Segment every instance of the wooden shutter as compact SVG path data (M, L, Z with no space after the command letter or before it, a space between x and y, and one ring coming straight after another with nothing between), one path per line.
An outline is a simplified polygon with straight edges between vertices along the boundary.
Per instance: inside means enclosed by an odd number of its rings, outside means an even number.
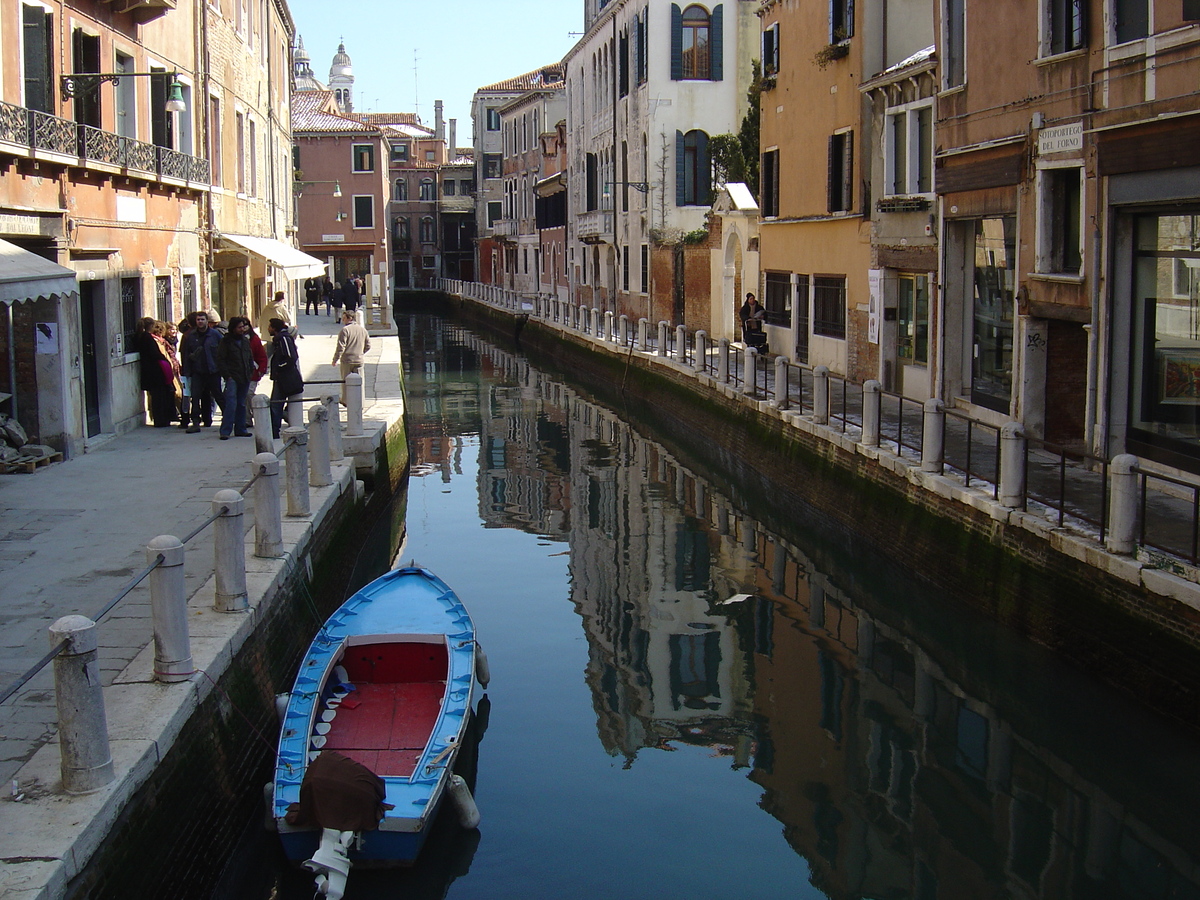
M671 80L682 80L683 74L682 49L682 12L679 6L673 3L671 7Z
M711 81L723 81L723 5L718 3L712 11L710 23L710 65Z
M842 158L842 204L841 209L848 211L853 208L853 182L854 178L853 153L853 131L843 133Z
M53 81L53 65L51 51L52 27L52 14L39 7L23 5L24 71L25 104L27 108L54 114L52 85Z
M827 155L827 211L832 213L837 209L840 199L836 196L840 182L840 164L841 148L840 135L832 135L828 138Z
M704 131L696 131L697 148L696 159L698 188L695 200L697 205L712 205L712 185L713 181L711 161L709 157L709 137Z
M676 167L676 206L686 206L686 178L685 155L685 141L683 133L677 129L676 136Z

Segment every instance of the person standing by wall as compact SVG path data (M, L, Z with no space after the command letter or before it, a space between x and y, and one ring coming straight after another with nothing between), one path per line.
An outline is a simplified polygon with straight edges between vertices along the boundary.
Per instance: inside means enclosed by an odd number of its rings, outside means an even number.
M347 397L345 381L348 374L360 372L364 361L365 354L370 348L370 339L366 328L357 323L355 314L347 310L342 314L343 326L338 335L336 347L331 363L339 365L342 381L342 391L341 402L344 407L347 402Z
M220 440L227 440L230 436L247 437L251 436L246 424L246 403L248 391L256 372L256 366L250 339L251 326L249 318L236 316L230 319L227 333L218 344L216 352L218 371L224 379L224 399L222 419L220 429Z
M305 315L319 314L320 300L320 291L318 279L310 277L304 281L305 302Z
M219 405L222 394L221 380L216 361L215 352L221 336L215 328L210 327L208 314L204 312L194 312L189 317L193 324L192 329L184 336L181 347L181 362L183 375L189 377L191 388L190 421L186 429L187 433L198 433L201 426L210 427L212 423L214 401Z

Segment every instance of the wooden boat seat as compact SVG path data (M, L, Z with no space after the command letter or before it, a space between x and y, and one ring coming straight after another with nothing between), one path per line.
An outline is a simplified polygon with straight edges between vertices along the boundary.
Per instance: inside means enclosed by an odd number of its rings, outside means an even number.
M440 714L446 687L448 657L445 645L413 642L389 642L351 646L340 661L355 689L338 708L324 746L361 763L377 775L407 777L412 774Z

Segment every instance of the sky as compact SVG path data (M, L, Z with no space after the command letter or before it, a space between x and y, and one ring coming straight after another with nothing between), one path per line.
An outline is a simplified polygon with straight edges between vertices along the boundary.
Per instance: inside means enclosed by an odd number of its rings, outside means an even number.
M340 39L344 41L355 77L354 110L358 112L418 112L424 125L434 127L434 100L443 100L445 120L458 119L457 144L471 145L470 101L475 90L561 60L582 31L584 0L390 0L287 0L299 35L303 40L315 77L324 84Z

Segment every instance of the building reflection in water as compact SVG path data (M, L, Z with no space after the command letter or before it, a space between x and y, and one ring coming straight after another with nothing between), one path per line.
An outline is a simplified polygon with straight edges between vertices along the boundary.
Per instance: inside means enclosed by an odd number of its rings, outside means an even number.
M407 323L410 402L423 411L413 442L415 472L460 472L461 454L478 440L480 517L488 527L518 528L569 544L572 597L590 646L586 675L604 748L631 767L642 749L693 743L727 758L763 789L760 805L781 823L789 844L809 862L813 883L832 898L1200 898L1200 848L1192 816L1197 807L1196 744L1017 641L996 639L996 629L898 582L895 597L870 594L857 572L823 572L805 549L765 530L726 496L611 411L464 329L424 317Z

